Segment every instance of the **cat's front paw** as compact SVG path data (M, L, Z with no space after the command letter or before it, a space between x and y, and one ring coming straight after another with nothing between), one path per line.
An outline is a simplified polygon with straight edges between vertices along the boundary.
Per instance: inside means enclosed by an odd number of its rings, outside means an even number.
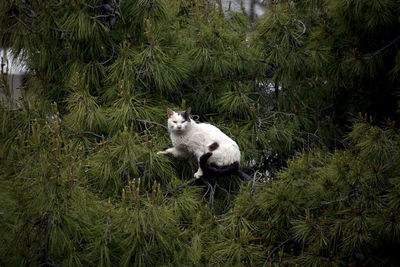
M165 151L164 151L159 151L155 154L160 155L165 155L169 153Z
M200 171L197 171L194 175L195 178L198 179L202 176L203 176L203 172L199 170Z

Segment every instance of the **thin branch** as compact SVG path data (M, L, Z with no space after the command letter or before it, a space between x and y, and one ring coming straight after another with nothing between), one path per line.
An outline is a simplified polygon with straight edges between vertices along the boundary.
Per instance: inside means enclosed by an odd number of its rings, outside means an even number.
M320 205L315 207L309 208L309 210L319 209L320 208L324 206L332 204L341 202L348 199L353 196L358 197L360 194L360 192L362 197L363 195L363 194L361 190L360 190L358 186L355 186L349 191L347 195L341 198L336 199L331 201L324 201L320 202Z
M365 56L373 57L377 55L391 46L397 43L400 39L400 35L397 36L397 37L388 44L380 49L371 54Z
M279 114L285 115L287 116L291 116L293 117L297 115L294 113L281 112L275 111L269 111L271 112L268 112L272 114L264 118L260 117L259 118L260 121L267 120L274 116L274 115Z
M197 88L193 85L187 81L186 80L182 80L182 84L193 90L198 93L200 92L200 89Z
M296 39L295 37L296 40L302 36L306 31L306 27L304 23L301 21L297 19L294 19L294 21L296 21L300 23L303 27L303 31L299 34L299 37L298 35Z
M231 194L230 193L230 188L229 191L220 186L216 183L216 186L223 191L226 192L227 196L226 205L225 204L225 209L229 207L230 202L230 198Z
M349 195L346 196L342 198L337 199L332 201L322 201L319 206L313 207L308 209L312 210L321 208L323 206L331 204L340 202L345 200L349 198Z
M204 193L204 197L210 190L210 195L209 200L211 207L209 208L213 209L214 198L216 186L217 184L214 185L214 187L206 180L202 177L200 178L202 182L208 186L208 188L205 194Z
M184 16L187 17L188 15L186 10L187 8L184 4L182 0L180 0L180 5L184 12Z
M14 14L11 16L15 18L18 20L19 24L20 23L29 31L32 33L36 34L37 33L33 30L18 17Z
M53 7L57 7L62 5L63 3L64 5L64 1L63 0L59 0L57 4L51 4L48 6Z
M62 265L58 264L54 264L49 255L49 215L50 211L47 211L45 215L43 227L44 231L44 244L42 249L44 250L44 262L38 266L52 266L57 267Z
M85 5L87 7L94 9L101 7L99 6L93 6L86 3L83 3L83 5Z
M113 49L112 54L110 57L110 59L109 57L106 61L99 63L102 65L104 65L113 59L116 53L115 52L114 46L112 44L112 51Z
M267 263L271 257L272 254L278 249L286 243L296 238L298 236L294 234L292 235L286 240L281 243L270 252L268 257L265 262L264 261L263 267L266 266Z
M254 193L254 188L256 184L256 182L258 182L262 177L262 173L257 170L256 170L253 175L251 190L252 193ZM261 175L258 177L256 176Z
M164 125L153 121L143 120L138 119L137 121L143 122L145 123L149 123L159 126L163 128L168 132L168 127L167 127Z
M97 134L93 132L88 131L84 131L86 132L83 132L83 134L89 134L95 136L96 138L101 140L105 138L104 137Z
M89 17L92 19L102 18L115 17L115 14L108 14L106 15L99 15L92 17L93 16Z
M148 133L150 136L151 138L152 136L151 131L149 129L147 125L147 122L145 122L145 128Z
M191 115L193 121L194 120L196 123L200 123L199 118L200 120L200 116L198 115Z

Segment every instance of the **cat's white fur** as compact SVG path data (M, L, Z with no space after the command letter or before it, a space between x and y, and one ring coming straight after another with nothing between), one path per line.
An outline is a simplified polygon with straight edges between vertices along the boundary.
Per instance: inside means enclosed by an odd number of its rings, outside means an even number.
M190 154L194 154L199 162L200 157L209 151L209 146L216 142L219 146L216 150L212 151L212 156L209 158L208 163L214 163L219 166L228 166L235 162L240 163L241 154L237 143L230 138L215 126L205 123L197 123L190 119L186 120L182 115L169 109L168 110L168 127L173 147L169 148L164 151L160 151L156 154L171 154L175 157L186 157ZM199 178L204 174L200 166L194 176L195 178Z

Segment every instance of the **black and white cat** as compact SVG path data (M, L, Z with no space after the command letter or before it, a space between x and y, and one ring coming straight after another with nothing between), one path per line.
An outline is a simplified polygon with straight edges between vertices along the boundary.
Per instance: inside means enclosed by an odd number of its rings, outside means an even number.
M170 109L167 110L168 116L168 127L173 147L157 152L157 154L171 154L175 157L186 157L190 154L195 155L199 163L199 167L197 171L194 175L195 178L199 178L205 174L218 175L237 174L241 156L237 143L230 138L215 126L205 123L195 123L190 117L190 107L188 110L176 112Z

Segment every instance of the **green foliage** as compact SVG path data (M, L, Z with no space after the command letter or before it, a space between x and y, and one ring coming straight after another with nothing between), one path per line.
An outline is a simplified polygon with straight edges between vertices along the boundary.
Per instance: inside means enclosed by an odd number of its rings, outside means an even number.
M254 188L250 186L242 187L242 192L237 196L231 213L224 221L224 232L228 233L229 226L234 228L235 237L239 238L244 230L250 231L254 244L260 246L269 253L266 261L272 264L277 261L283 263L318 266L322 264L342 265L346 263L363 263L376 264L383 258L393 262L398 260L392 249L398 245L399 224L397 218L399 206L398 197L399 165L394 163L400 153L398 145L399 133L390 129L383 129L363 123L357 123L350 134L351 146L348 151L337 151L331 154L316 150L310 153L305 153L289 162L288 167L277 174L276 180ZM392 157L384 159L384 150L390 150ZM257 250L253 249L253 259L257 258ZM377 132L383 135L381 139L375 137ZM387 145L381 147L382 142Z
M245 13L221 9L220 1L196 0L168 1L162 0L118 1L76 0L20 1L0 1L0 44L26 60L28 69L20 98L14 101L10 89L9 62L2 60L0 86L3 97L0 106L0 265L145 266L177 266L230 265L234 266L331 265L398 265L399 258L395 251L400 239L400 172L399 129L394 120L398 118L399 62L399 3L394 0L269 1L265 14L253 23ZM165 129L167 117L166 108L181 110L191 106L193 119L214 124L238 143L242 152L241 169L254 179L245 185L235 177L211 177L186 185L198 167L195 159L182 160L155 154L171 144Z

